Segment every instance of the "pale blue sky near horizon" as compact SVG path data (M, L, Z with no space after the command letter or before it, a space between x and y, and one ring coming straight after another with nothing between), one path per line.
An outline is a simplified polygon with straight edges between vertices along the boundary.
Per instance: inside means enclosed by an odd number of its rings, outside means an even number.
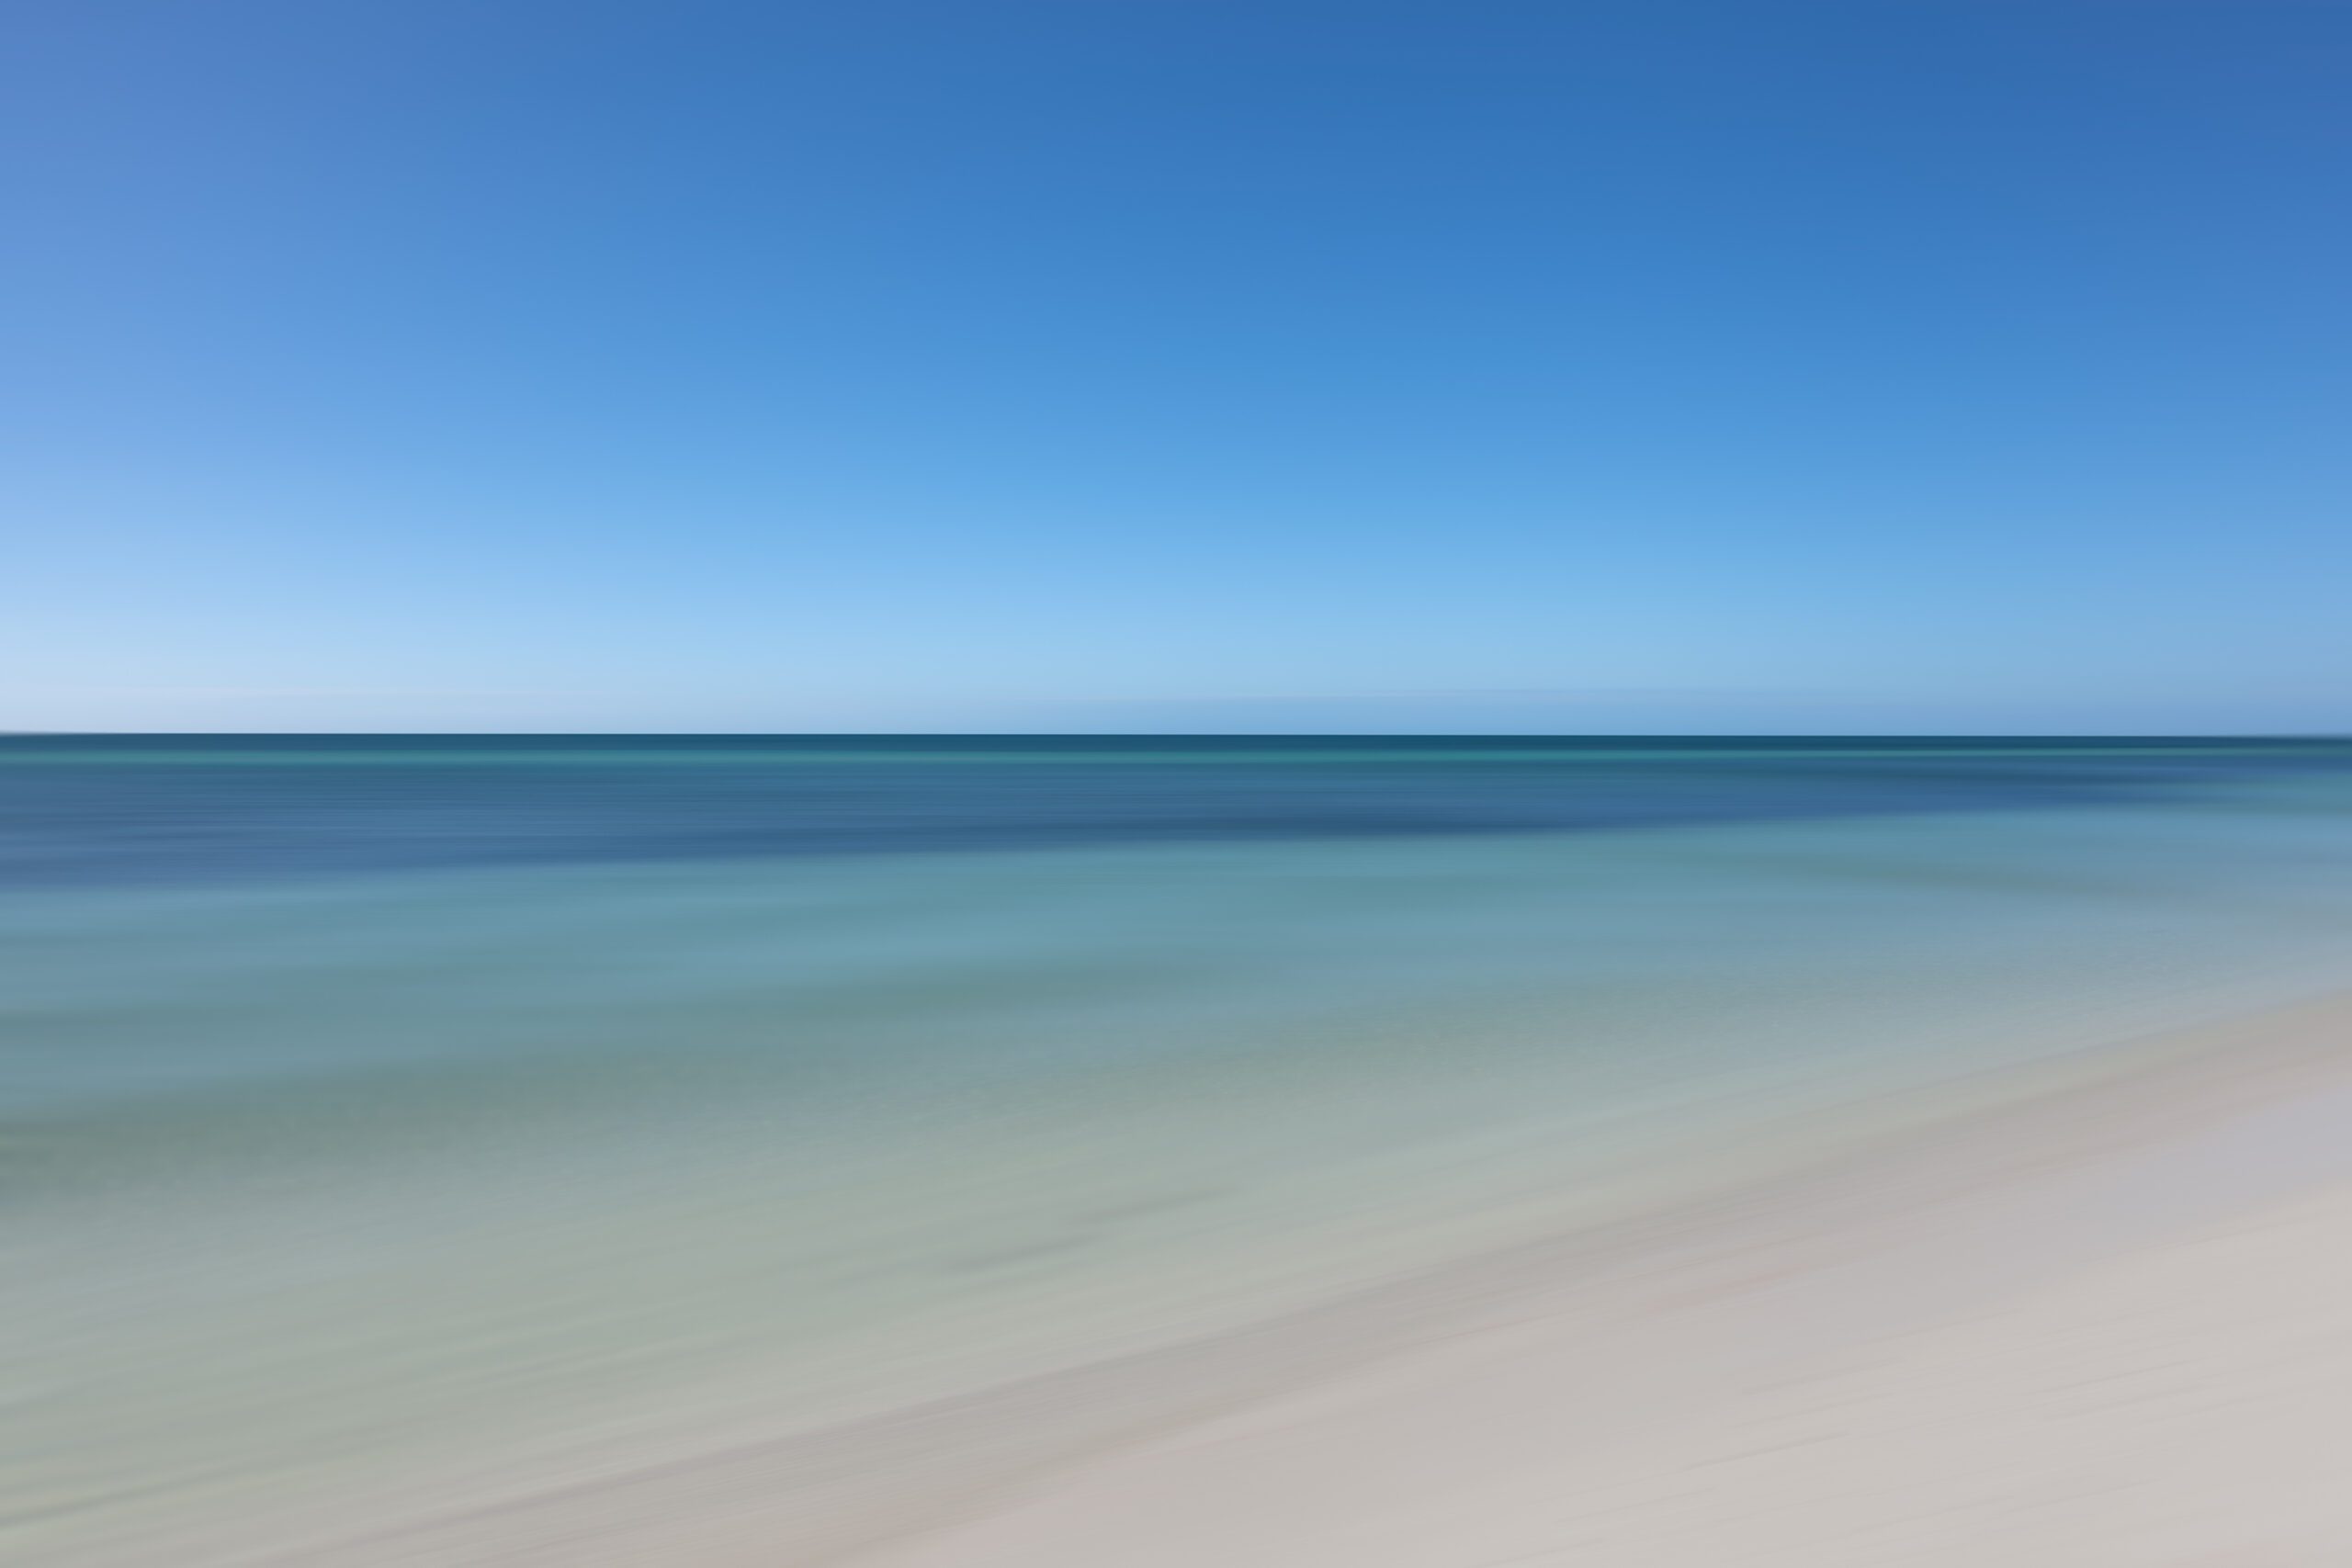
M0 96L15 246L0 265L13 459L0 474L0 729L2352 731L2352 6L2325 0L1555 1L869 0L851 3L46 0L17 10Z

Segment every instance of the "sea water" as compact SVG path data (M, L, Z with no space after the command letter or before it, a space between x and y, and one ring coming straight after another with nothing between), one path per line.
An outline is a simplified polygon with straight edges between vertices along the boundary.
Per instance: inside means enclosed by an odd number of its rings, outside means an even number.
M2352 952L2352 744L2315 741L821 738L22 737L0 740L0 1135L6 1277L0 1284L0 1551L53 1562L204 1562L207 1541L282 1545L354 1519L458 1506L530 1478L842 1421L1241 1323L1396 1273L1658 1203L1990 1071L2342 984Z

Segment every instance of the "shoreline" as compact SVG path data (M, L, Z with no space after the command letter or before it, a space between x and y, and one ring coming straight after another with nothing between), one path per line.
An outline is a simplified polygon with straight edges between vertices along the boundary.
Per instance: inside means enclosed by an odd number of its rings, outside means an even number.
M1721 1564L1770 1559L1733 1506L1760 1473L1793 1562L1947 1561L1994 1551L2031 1562L2134 1562L2128 1530L1992 1538L1951 1523L2026 1492L2052 1509L2097 1510L2097 1495L2069 1488L2067 1455L2101 1438L2011 1404L1976 1410L1973 1445L1905 1483L1860 1488L1861 1500L1946 1520L1911 1540L1897 1518L1858 1525L1827 1496L1858 1463L1881 1463L1894 1437L1951 1426L1929 1411L1999 1379L1951 1380L1939 1368L2012 1363L2053 1340L2099 1341L2121 1277L2188 1278L2162 1294L2214 1321L2200 1329L2145 1323L2099 1350L2127 1386L2151 1364L2231 1363L2280 1337L2260 1303L2291 1288L2301 1316L2352 1315L2352 1278L2329 1262L2352 1222L2352 998L2337 997L2113 1044L1966 1086L1958 1109L1783 1174L1642 1215L1423 1270L1252 1326L819 1431L726 1448L361 1534L322 1531L310 1547L244 1561L344 1565L444 1561L971 1568L1229 1563L1238 1568L1484 1568L1507 1563ZM2190 1396L2259 1405L2249 1386L2322 1402L2352 1393L2352 1357L2305 1355L2280 1383L2278 1367L2188 1379ZM1815 1404L1775 1408L1770 1391L1801 1386L1879 1416L1825 1433L1804 1429ZM1987 1502L1963 1482L1972 1455L2022 1469ZM2198 1490L2154 1457L2120 1484L2158 1486L2177 1504ZM2209 1290L2189 1259L2201 1247L2245 1253ZM1777 1424L1795 1435L1714 1452L1734 1429ZM2307 1526L2352 1550L2352 1507ZM1731 1532L1710 1544L1692 1534L1728 1508ZM2259 1556L2158 1562L2301 1562ZM2261 1452L2268 1420L2235 1451ZM2293 1474L2292 1453L2271 1457L2270 1473ZM2131 1425L2134 1440L2178 1429ZM1879 1370L1843 1364L1868 1349Z

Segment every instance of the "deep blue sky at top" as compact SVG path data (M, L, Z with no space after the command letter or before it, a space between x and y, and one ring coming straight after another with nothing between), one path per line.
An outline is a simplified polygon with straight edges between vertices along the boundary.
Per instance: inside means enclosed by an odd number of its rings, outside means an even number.
M2319 0L877 0L814 4L655 0L42 0L16 7L1 89L15 243L1 266L10 536L0 582L0 728L2352 728L2352 6Z

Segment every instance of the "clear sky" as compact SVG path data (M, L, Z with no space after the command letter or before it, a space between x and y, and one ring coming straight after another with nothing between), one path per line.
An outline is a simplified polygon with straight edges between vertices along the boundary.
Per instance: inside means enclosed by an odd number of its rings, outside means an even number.
M13 8L0 96L15 239L0 266L10 458L0 479L0 727L52 728L2352 729L2352 6L2326 0L29 0Z

